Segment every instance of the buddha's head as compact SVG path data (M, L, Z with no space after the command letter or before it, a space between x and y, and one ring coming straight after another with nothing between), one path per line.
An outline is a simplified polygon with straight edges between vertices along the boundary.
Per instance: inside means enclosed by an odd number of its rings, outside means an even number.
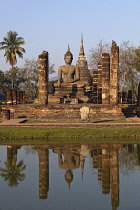
M70 51L69 45L68 44L68 49L64 56L65 63L67 64L71 64L73 59L73 55Z

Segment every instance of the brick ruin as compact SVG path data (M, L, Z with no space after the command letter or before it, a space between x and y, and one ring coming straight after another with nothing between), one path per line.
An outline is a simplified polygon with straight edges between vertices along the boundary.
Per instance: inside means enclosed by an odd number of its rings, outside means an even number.
M68 75L65 82L60 86L56 82L54 95L49 96L48 92L48 88L49 56L48 52L44 51L39 55L38 62L38 99L34 103L30 104L28 103L29 101L24 91L11 90L7 90L7 103L2 105L1 105L0 109L9 109L11 112L11 117L17 117L20 115L25 116L36 119L44 119L48 120L55 119L67 119L84 120L85 115L85 120L93 118L119 117L124 117L124 113L126 115L131 112L133 116L138 112L140 112L139 108L140 104L138 98L137 109L134 105L134 101L132 98L132 90L129 90L127 94L126 92L119 93L119 81L118 77L119 71L119 48L116 43L117 42L112 41L111 52L111 56L107 53L102 53L101 61L98 65L98 70L94 71L92 76L91 76L87 63L84 51L83 40L82 38L81 42L79 56L75 66L71 65L68 66L72 68L72 77L78 67L78 79L72 83L67 81ZM66 67L67 70L67 65L61 66L61 67L64 72ZM70 54L72 55L69 48L65 55ZM138 96L140 97L140 90ZM62 78L60 81L64 79Z

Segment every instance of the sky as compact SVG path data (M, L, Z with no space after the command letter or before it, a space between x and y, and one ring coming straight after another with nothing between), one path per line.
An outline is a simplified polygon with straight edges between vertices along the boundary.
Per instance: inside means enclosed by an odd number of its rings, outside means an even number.
M73 53L73 65L75 65L79 55L81 34L83 34L85 54L87 58L90 49L98 44L101 39L106 43L111 43L114 39L119 46L122 41L128 41L128 40L136 46L140 45L140 0L65 0L0 0L0 42L5 37L8 31L16 31L20 37L23 37L26 43L26 45L21 46L25 48L26 52L23 59L17 59L17 66L22 67L25 59L38 59L38 55L42 53L43 50L48 51L52 65L54 62L56 73L51 76L57 75L58 66L64 65L64 54L66 53L68 44L70 45L71 52ZM5 62L4 51L0 51L0 70L9 70L10 66Z

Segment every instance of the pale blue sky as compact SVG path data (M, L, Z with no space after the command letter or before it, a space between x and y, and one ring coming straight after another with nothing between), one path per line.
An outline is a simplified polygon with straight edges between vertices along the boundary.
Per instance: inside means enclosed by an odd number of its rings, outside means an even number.
M33 59L37 59L39 54L44 50L48 51L52 63L54 63L56 71L59 65L63 65L64 63L63 57L67 49L67 45L69 44L74 57L73 64L75 65L76 61L78 58L81 35L83 32L84 40L85 54L87 55L90 48L98 43L101 38L105 42L110 42L114 39L119 44L123 41L130 41L136 46L140 45L140 0L70 0L18 0L1 0L0 3L0 42L9 30L17 32L19 36L22 36L26 41L24 58ZM11 67L6 64L3 56L4 52L0 51L0 70L7 70ZM25 60L18 59L17 66L22 66Z

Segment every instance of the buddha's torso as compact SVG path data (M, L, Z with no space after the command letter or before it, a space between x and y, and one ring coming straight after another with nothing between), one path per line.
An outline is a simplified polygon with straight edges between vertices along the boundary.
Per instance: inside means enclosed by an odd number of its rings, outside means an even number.
M64 82L70 82L72 78L73 80L74 78L76 67L77 66L72 65L65 65L60 67L62 71L62 73L64 73L63 83Z

